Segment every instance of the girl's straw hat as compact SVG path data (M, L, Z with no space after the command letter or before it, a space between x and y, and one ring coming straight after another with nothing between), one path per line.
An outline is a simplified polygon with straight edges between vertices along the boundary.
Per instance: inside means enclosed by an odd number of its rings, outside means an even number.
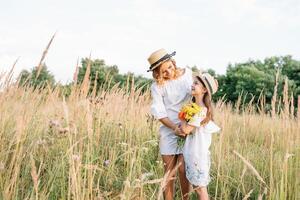
M200 78L203 82L204 83L206 88L207 88L209 96L210 96L211 98L212 94L216 93L216 92L218 89L218 81L212 76L208 73L204 73L196 75L196 77Z
M150 63L150 67L148 71L147 69L147 72L152 71L156 68L162 63L165 61L169 60L170 58L176 54L176 52L175 51L170 54L169 55L165 49L160 49L154 52L149 56L148 61Z

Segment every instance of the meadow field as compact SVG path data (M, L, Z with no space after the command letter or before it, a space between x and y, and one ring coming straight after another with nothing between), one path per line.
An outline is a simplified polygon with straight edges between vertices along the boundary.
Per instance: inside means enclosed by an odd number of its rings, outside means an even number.
M107 91L103 86L97 94L87 95L87 88L83 86L73 86L70 96L64 97L60 88L54 88L47 87L42 90L35 90L30 87L18 87L16 83L9 82L6 75L1 74L0 113L0 199L104 199L162 199L162 192L168 177L163 177L163 166L158 147L158 131L159 123L151 117L149 111L151 100L149 91L144 93L134 87L121 89L116 86ZM263 102L240 106L242 101L233 106L221 100L214 104L215 121L222 129L221 133L213 135L212 154L212 165L211 172L212 180L208 188L211 199L266 199L295 200L300 198L300 121L290 112L295 109L287 104L282 112L271 115L263 112L256 112L256 107L263 108ZM191 191L190 198L196 199L195 193ZM174 199L181 199L178 191ZM179 186L177 181L177 191Z

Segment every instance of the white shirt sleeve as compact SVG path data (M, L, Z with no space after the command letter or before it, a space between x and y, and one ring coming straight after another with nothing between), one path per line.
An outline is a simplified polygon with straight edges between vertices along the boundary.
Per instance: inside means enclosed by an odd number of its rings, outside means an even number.
M187 81L185 81L187 89L188 89L188 94L191 95L191 87L193 83L193 76L192 72L193 73L191 69L188 67L186 67L185 70L186 70L185 75L185 80Z
M204 131L207 133L216 133L220 131L222 129L212 121L210 120L204 127Z
M151 90L152 102L150 111L153 116L157 119L159 119L167 117L167 114L163 100L162 94L161 93L157 87L157 86L153 84L151 87Z

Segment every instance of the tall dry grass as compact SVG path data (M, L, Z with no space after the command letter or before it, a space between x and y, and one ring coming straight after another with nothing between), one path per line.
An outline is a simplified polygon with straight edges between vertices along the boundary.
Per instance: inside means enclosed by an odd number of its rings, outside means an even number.
M88 69L81 87L73 85L71 95L67 98L63 97L60 87L53 89L49 87L41 91L28 87L17 87L18 83L12 82L12 76L15 63L8 74L0 73L0 199L161 199L164 187L169 178L169 174L163 175L163 167L158 148L158 124L149 113L150 97L149 92L141 94L141 89L134 88L134 79L130 88L119 89L116 84L111 90L106 90L104 85L97 94L94 86L92 94L88 95L90 82ZM298 108L298 118L294 117L293 99L288 96L287 80L284 88L283 111L280 106L281 100L277 98L277 82L274 88L275 92L272 101L272 109L271 114L264 113L265 99L262 94L256 105L253 100L247 105L242 105L242 95L234 107L220 100L215 106L215 121L222 129L220 134L214 135L211 151L212 166L211 170L212 182L208 185L209 193L212 199L272 199L289 200L300 199L300 114ZM56 34L54 34L47 46L38 65L40 67ZM177 191L175 199L180 199L180 195ZM191 199L195 199L195 194L191 192ZM78 71L78 62L75 77ZM278 80L279 72L275 78Z
M156 199L162 197L162 192L166 179L163 175L163 167L158 150L158 124L149 114L150 97L149 92L142 94L134 87L128 90L115 87L109 91L102 88L98 95L93 97L87 97L88 80L81 86L73 87L71 95L67 98L60 96L61 92L59 88L53 90L49 88L41 91L19 87L14 83L6 83L7 77L3 75L1 79L0 108L0 199ZM272 117L266 114L254 112L254 105L243 106L243 110L236 110L229 104L219 101L215 106L215 115L216 123L222 127L221 133L214 136L212 148L212 166L211 170L212 180L209 186L209 193L212 199L300 199L300 189L300 129L298 119L291 116L288 107L284 107L284 112L272 111ZM181 199L178 191L175 199ZM191 192L191 199L196 196Z

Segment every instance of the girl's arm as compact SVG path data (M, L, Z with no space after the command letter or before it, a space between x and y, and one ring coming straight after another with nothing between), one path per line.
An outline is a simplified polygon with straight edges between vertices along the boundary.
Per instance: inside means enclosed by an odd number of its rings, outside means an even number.
M189 134L193 131L194 131L195 127L196 126L194 126L187 124L187 122L182 120L181 123L181 127L180 128L184 134L188 135Z

